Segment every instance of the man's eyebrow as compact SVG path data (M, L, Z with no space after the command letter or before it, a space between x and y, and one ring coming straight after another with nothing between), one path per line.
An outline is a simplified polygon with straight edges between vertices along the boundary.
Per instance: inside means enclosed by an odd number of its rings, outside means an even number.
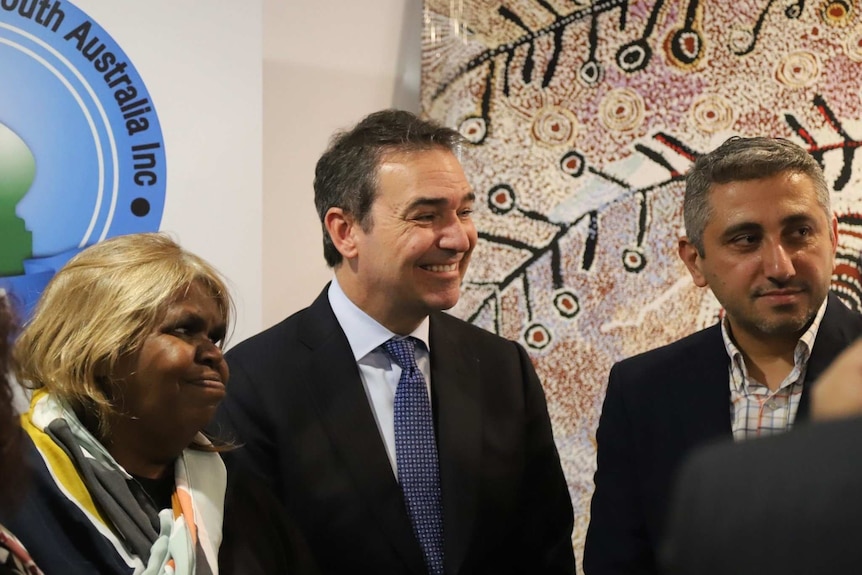
M721 235L722 238L729 238L741 233L761 232L763 229L763 225L753 222L740 222L725 229ZM782 227L812 222L814 219L809 213L798 213L787 216L780 221Z
M408 210L411 210L422 207L437 207L445 205L449 203L449 199L438 197L420 197L413 200L407 207ZM471 191L471 192L464 194L461 200L461 203L471 202L475 201L475 193Z
M793 214L786 217L781 221L782 225L793 225L812 222L816 218L813 218L810 214L806 213L800 213L798 214Z
M763 230L763 227L759 224L752 222L739 222L741 223L734 224L725 229L722 233L720 238L727 239L742 233L746 233L759 232Z
M436 207L444 205L449 202L443 198L427 198L419 197L421 198L416 198L407 206L408 210L411 210L422 207Z

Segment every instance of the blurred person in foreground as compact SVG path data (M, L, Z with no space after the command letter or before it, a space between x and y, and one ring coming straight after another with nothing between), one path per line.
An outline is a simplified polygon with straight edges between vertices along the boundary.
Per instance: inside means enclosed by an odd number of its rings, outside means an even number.
M862 317L829 292L838 232L821 166L803 148L785 139L733 137L711 152L699 157L686 177L684 208L686 235L678 241L678 252L697 287L709 287L724 310L719 323L664 347L618 362L611 370L597 434L598 464L584 559L585 575L658 573L658 555L670 500L673 478L684 458L699 446L719 439L740 441L784 432L809 417L810 398L815 380L845 347L862 333ZM771 483L747 483L753 495L780 488ZM727 472L746 474L742 469Z
M232 453L227 465L254 469L270 479L307 540L322 571L329 574L384 573L388 575L575 574L572 540L573 511L552 432L542 386L524 347L442 312L456 304L477 236L472 218L474 195L458 160L460 134L402 111L388 110L371 114L351 130L337 134L315 168L315 201L323 228L324 254L335 275L311 306L231 349L227 355L234 377L218 417L235 431L245 448Z
M670 515L663 557L667 573L674 575L760 575L767 572L788 575L843 575L859 572L862 561L862 416L862 339L848 348L818 380L812 396L812 422L781 436L735 445L715 445L697 451L681 470Z
M11 369L10 351L15 325L12 309L4 290L0 287L0 504L4 507L15 507L17 499L25 489L26 474L22 448L22 433L13 404L13 393L8 376ZM40 571L20 541L0 523L0 575L42 575Z
M283 572L278 560L289 538L279 531L276 512L255 487L237 484L243 493L225 501L229 482L217 447L202 433L224 395L229 372L221 351L233 307L225 282L215 269L162 234L139 234L112 238L86 249L67 263L48 284L15 346L18 379L34 389L30 409L22 418L29 448L30 486L20 506L0 512L0 520L18 536L46 574L186 574L247 573ZM232 529L230 515L237 515L243 529ZM254 550L261 551L251 564L242 563Z

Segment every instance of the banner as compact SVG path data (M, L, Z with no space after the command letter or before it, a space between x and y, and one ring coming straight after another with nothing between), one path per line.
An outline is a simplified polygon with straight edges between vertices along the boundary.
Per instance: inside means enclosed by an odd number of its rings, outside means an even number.
M252 334L260 325L260 238L236 232L260 227L261 198L260 149L261 77L260 3L253 2L241 7L200 1L177 4L165 0L143 3L105 1L0 0L0 259L0 284L28 311L53 273L78 251L110 236L165 229L186 247L209 260L234 282L242 310L240 331ZM224 29L238 35L228 43L223 41Z

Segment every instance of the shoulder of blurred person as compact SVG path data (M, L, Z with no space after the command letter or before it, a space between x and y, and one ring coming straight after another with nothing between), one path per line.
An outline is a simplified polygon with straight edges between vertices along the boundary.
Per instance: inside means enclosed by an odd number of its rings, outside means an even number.
M824 421L862 415L862 339L858 339L855 343L846 349L829 367L818 380L817 384L812 393L812 419Z
M736 444L731 443L708 446L694 453L677 476L662 558L668 575L759 575L765 573L843 575L857 572L862 564L862 460L862 417L837 421L809 424L782 435Z

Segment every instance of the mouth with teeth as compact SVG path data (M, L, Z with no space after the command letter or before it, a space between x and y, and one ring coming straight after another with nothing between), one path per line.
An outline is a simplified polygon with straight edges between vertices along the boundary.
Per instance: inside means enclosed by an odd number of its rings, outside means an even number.
M425 265L419 267L425 270L438 273L458 271L458 262L449 264Z

